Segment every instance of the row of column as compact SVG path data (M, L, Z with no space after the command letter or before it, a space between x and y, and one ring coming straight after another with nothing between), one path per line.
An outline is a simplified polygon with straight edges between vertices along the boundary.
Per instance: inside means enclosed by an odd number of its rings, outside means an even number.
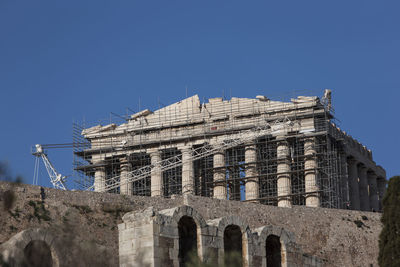
M161 155L161 151L157 150L152 150L148 152L150 153L151 163L153 167L151 171L151 196L163 196L163 190L162 173L160 163L162 159ZM182 168L182 194L194 194L194 174L193 163L191 159L191 148L181 150L183 163ZM129 163L125 158L120 161L120 193L127 195L132 195L132 183L128 182L129 176ZM106 175L104 167L98 167L95 173L95 184L94 182L95 191L104 192L104 187L106 183Z
M366 211L381 211L381 203L386 190L386 181L384 177L378 177L371 169L370 171L362 164L353 159L341 164L344 179L339 182L344 194L349 195L349 200L352 209ZM292 194L291 183L290 151L288 142L283 138L278 142L277 151L277 158L278 162L277 169L277 186L278 206L283 207L292 207L291 198ZM317 167L315 143L315 138L306 138L304 143L305 169L305 196L306 206L311 207L320 207L320 189L317 182ZM246 170L246 200L259 199L259 190L257 181L256 158L256 150L254 145L246 146L245 154ZM225 167L224 152L221 151L214 156L214 167L216 168L214 174L214 198L226 199Z
M278 142L277 151L277 188L278 206L283 207L292 207L291 169L289 143L283 138ZM319 188L318 190L316 171L317 167L315 146L315 142L314 138L307 138L305 141L305 180L306 206L313 207L320 207ZM246 179L245 188L245 199L250 201L253 200L257 201L259 198L259 186L257 178L258 174L256 167L257 155L255 145L247 145L245 148L245 160L246 164L245 175ZM225 155L224 151L220 151L214 155L214 198L222 199L226 199L227 191L226 193Z
M277 151L277 158L278 162L277 169L277 185L278 207L291 207L292 205L291 198L292 200L291 176L290 151L288 142L283 138L278 142ZM319 207L320 205L319 191L316 172L317 166L315 144L314 138L306 138L304 145L304 152L305 160L304 164L305 168L305 192L306 206L311 207Z
M354 210L371 211L377 211L381 210L380 203L382 199L386 189L386 183L384 178L378 179L377 175L373 171L369 171L365 166L354 159L348 159L347 163L348 167L348 178L349 196L350 208Z
M377 175L355 160L352 159L347 161L348 189L349 201L352 209L357 210L370 211L372 210L377 211L381 210L380 203L383 197L386 187L385 178L378 179ZM283 138L278 142L277 149L277 188L278 206L283 207L292 207L291 199L292 197L291 180L290 153L288 142ZM317 166L315 144L314 138L307 138L304 143L305 169L305 196L306 206L311 207L320 207L320 194L316 175ZM245 175L246 179L245 190L245 199L250 201L259 199L259 192L258 175L256 166L257 156L256 147L253 143L245 147L245 160L246 164ZM214 171L213 175L214 187L214 198L221 199L226 199L227 194L226 181L225 158L225 152L222 150L214 154L213 159ZM182 149L182 194L194 194L194 172L190 149ZM159 151L151 153L151 160L154 167L151 176L151 196L162 196L162 173L160 167L155 164L161 160L161 155ZM340 185L343 189L347 188L347 186ZM125 192L122 188L120 192ZM345 179L342 180L346 183Z
M182 157L182 194L194 194L194 171L193 162L191 158L192 154L192 150L189 148L181 149ZM151 159L151 163L153 166L151 173L151 196L163 196L163 180L160 162L162 159L161 155L161 151L155 150L150 152Z
M283 207L291 207L291 200L292 196L291 181L290 152L288 142L283 138L278 141L277 150L277 188L278 206ZM316 166L317 168L315 146L313 137L305 140L304 152L305 150L305 180L306 206L317 207L320 205L319 195L316 177ZM245 173L246 180L245 187L245 199L249 201L257 201L259 198L259 189L257 165L257 153L255 144L249 144L245 146L245 160L246 164ZM227 195L225 157L225 151L221 150L216 152L213 156L213 164L214 170L213 174L214 190L214 198L221 199L226 199ZM193 162L191 156L192 151L189 147L181 149L182 157L182 194L194 194L194 173ZM162 159L160 150L150 150L151 163L153 167L151 171L151 196L163 196L163 180L160 162ZM132 183L128 183L129 168L128 161L120 161L120 178L121 180L120 193L129 195L132 194ZM100 192L105 183L105 173L103 168L95 172L95 190Z
M250 144L245 147L245 160L246 164L245 173L246 180L245 187L245 200L257 200L259 197L259 188L257 166L256 167L257 156L256 147L254 144ZM214 174L213 172L214 192L214 198L221 199L226 199L227 195L226 177L225 160L225 151L221 150L214 154L213 158Z
M342 191L342 198L349 203L348 207L354 210L373 211L381 211L381 202L386 189L386 183L385 178L377 176L372 170L368 170L364 165L354 159L350 159L343 155L341 165L342 178L340 184ZM277 137L277 202L279 207L292 207L291 164L291 160L289 144L284 137ZM305 201L306 206L313 207L320 207L320 194L317 182L317 167L315 143L314 138L305 138L304 143ZM258 201L259 195L258 173L256 164L257 160L257 153L255 144L249 144L245 146L245 160L246 164L245 173L246 180L245 185L245 199L249 201ZM227 193L225 159L225 150L219 150L213 156L213 166L214 198L221 199L227 199ZM192 158L192 151L189 147L181 148L182 158L182 194L194 194L194 170ZM163 178L160 163L162 159L160 150L150 150L151 163L153 167L151 171L151 196L163 196ZM132 183L128 183L129 167L127 160L120 160L120 177L121 181L120 194L132 195ZM95 181L94 186L96 191L102 192L106 183L105 167L99 167L95 173Z

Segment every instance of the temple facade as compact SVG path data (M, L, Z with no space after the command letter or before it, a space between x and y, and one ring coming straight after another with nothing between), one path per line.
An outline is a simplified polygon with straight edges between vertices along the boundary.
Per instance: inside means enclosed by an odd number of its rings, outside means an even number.
M299 96L288 101L274 101L265 96L253 98L213 98L202 104L196 95L154 111L146 109L132 115L122 124L99 125L83 129L81 133L87 145L75 152L75 156L81 158L83 163L75 169L84 174L88 186L96 191L169 198L175 195L195 195L213 198L255 202L283 207L298 205L371 211L380 211L382 198L386 187L386 171L373 161L372 152L337 126L332 108L330 90L326 90L323 97Z

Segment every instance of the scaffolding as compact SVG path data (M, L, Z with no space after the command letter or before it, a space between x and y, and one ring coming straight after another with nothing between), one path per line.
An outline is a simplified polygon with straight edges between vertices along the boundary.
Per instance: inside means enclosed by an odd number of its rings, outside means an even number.
M318 194L320 206L328 208L344 208L347 189L342 181L348 178L343 163L343 140L335 131L333 111L330 103L321 98L313 99L316 104L305 108L304 102L280 102L276 107L272 106L261 110L254 104L245 109L239 106L240 101L222 100L223 106L214 105L212 110L208 110L203 102L199 108L204 112L208 112L212 118L207 120L200 119L189 109L198 108L195 103L185 106L185 112L176 107L167 107L150 121L144 116L126 116L124 122L127 126L122 133L116 123L110 119L105 127L106 134L98 133L99 137L89 140L82 135L83 131L89 128L87 124L73 123L74 163L78 185L84 190L93 190L95 180L96 170L102 169L105 174L104 192L119 193L122 185L121 174L122 161L127 166L129 177L127 181L131 186L131 195L151 196L151 172L154 167L148 150L156 146L161 152L161 157L158 163L162 171L162 196L167 197L182 194L182 151L177 148L177 143L198 141L193 145L190 157L193 163L194 188L193 193L198 196L213 197L216 184L214 173L220 168L225 173L224 186L226 190L226 198L230 200L246 201L246 183L255 180L258 185L258 197L251 200L270 205L277 205L280 199L277 186L279 161L277 151L280 139L273 133L285 129L285 137L289 150L288 164L290 165L290 192L287 196L293 205L305 205L307 196L311 194ZM305 178L305 139L311 137L315 140L316 180L318 190L314 192L307 192ZM294 125L307 115L313 122L313 131L305 133L298 130L291 131ZM224 151L224 167L214 167L213 156L217 151ZM256 156L253 162L246 162L245 150L248 145L255 146ZM255 165L256 175L246 175L246 170ZM129 122L135 119L135 129L130 129ZM216 137L219 143L211 142ZM294 92L293 96L298 96L300 92Z

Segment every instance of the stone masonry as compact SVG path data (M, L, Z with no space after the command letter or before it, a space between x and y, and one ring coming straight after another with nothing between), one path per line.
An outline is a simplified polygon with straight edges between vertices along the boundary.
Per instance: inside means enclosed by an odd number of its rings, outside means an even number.
M337 208L379 212L382 208L381 201L385 191L386 175L385 170L373 161L372 152L335 125L331 104L330 91L327 90L324 98L299 96L288 102L274 101L264 96L258 96L254 99L246 98L233 98L229 100L218 98L209 99L208 103L201 103L197 95L155 111L143 110L131 116L126 123L120 124L99 125L82 130L82 135L91 144L75 154L84 159L87 164L78 166L77 170L85 174L97 192L110 192L128 195L157 196L170 197L174 195L195 195L223 199L248 201L283 207L299 206Z
M161 258L174 266L182 259L182 246L179 242L179 230L193 218L196 229L197 255L204 261L224 261L224 256L229 248L224 240L232 235L243 238L236 250L241 243L243 263L252 266L263 266L266 259L271 256L271 251L277 251L279 247L281 263L290 266L354 266L377 266L378 246L378 239L381 228L380 213L336 209L314 208L295 206L291 208L277 207L255 203L247 203L194 196L190 194L169 199L157 197L135 196L93 192L67 191L45 188L45 200L42 208L36 205L41 205L41 187L21 184L16 185L0 182L0 205L3 206L5 192L13 191L15 195L15 202L9 211L0 209L0 255L5 259L16 259L33 242L39 242L49 250L48 260L52 260L54 266L78 266L82 264L89 266L135 266L135 262L141 258L151 265ZM48 217L42 217L45 211Z
M124 223L119 225L119 232L120 266L126 267L133 266L157 266L174 267L183 266L184 258L179 246L182 237L179 233L179 223L183 217L192 218L197 227L193 229L198 257L200 261L217 266L222 266L224 262L224 233L226 228L233 225L239 228L242 242L237 245L243 247L237 254L241 254L243 267L254 266L267 267L267 238L271 236L276 237L279 241L277 247L280 263L275 265L269 261L268 266L280 266L284 267L297 266L323 266L322 259L304 254L296 243L294 235L283 228L270 225L257 228L252 231L240 216L229 216L207 221L193 208L187 205L156 212L152 206L141 212L134 212L126 214L123 218Z

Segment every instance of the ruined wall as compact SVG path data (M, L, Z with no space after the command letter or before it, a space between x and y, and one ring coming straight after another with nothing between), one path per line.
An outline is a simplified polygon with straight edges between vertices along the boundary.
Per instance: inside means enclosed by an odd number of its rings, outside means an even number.
M198 211L191 206L183 205L178 207L157 212L151 207L142 212L130 212L123 216L123 223L119 225L119 231L120 267L140 266L157 267L199 266L199 261L211 266L248 267L270 267L274 266L289 267L303 266L308 267L323 267L323 260L315 256L305 254L296 243L294 234L281 227L269 225L253 229L237 214L206 221Z
M121 218L126 212L141 209L149 204L161 208L168 208L181 203L176 200L163 200L140 197L126 197L115 194L102 194L93 192L71 191L66 191L44 188L45 198L42 203L40 186L0 182L0 251L4 250L4 245L14 236L24 230L31 229L42 229L41 233L58 237L52 241L61 256L60 266L118 266L118 223L122 222ZM10 209L5 209L5 204L9 202L9 192L13 192L15 197ZM13 244L27 242L26 232L12 242ZM63 246L57 246L59 242Z
M40 193L40 187L28 185L15 185L8 183L0 182L0 251L4 249L6 242L21 231L29 229L44 229L49 232L56 231L61 238L65 238L70 246L66 246L61 254L60 266L66 266L74 261L87 261L92 260L95 264L102 260L107 260L108 266L118 266L118 224L122 223L121 216L130 211L142 211L151 206L157 211L169 209L187 204L197 210L206 221L234 215L243 218L244 222L252 229L270 225L283 228L294 235L297 244L305 255L318 257L324 266L377 266L378 246L378 237L381 229L380 214L375 213L345 210L311 208L296 206L290 209L271 206L190 196L171 199L131 196L104 193L72 191L63 191L45 188L45 198L43 206ZM15 192L16 200L8 211L3 208L5 201L5 193L8 189Z
M289 209L250 203L241 203L233 201L214 200L206 198L193 197L189 197L185 203L195 208L206 218L216 218L234 215L240 216L253 229L267 225L279 226L294 234L297 243L306 254L316 256L324 261L322 266L370 266L370 263L377 267L378 247L379 232L381 231L380 214L376 213L345 210L316 208L309 208L302 206L295 206Z

